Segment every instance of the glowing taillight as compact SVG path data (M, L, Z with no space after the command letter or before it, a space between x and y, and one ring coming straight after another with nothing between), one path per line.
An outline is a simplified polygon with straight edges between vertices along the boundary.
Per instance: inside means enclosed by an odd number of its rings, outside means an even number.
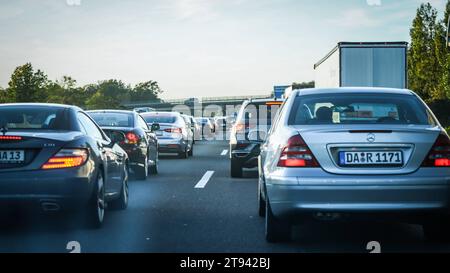
M317 161L309 148L300 135L291 137L288 141L288 144L284 148L282 152L278 163L278 167L287 167L289 168L294 167L299 168L306 167L310 168L321 167Z
M180 134L182 133L182 129L180 128L170 128L163 130L168 133L176 133Z
M85 164L88 159L89 155L87 149L63 149L48 160L41 168L45 170L58 169L70 168L79 167Z
M431 150L427 156L425 160L422 165L424 167L450 167L450 139L447 134L443 133L441 133L437 139Z
M435 162L435 167L450 167L450 159L446 158L447 159L436 159Z
M134 133L131 132L126 134L126 138L125 143L130 144L137 144L139 141L139 137Z
M22 137L20 136L0 136L0 141L3 140L9 141L13 141L22 140Z

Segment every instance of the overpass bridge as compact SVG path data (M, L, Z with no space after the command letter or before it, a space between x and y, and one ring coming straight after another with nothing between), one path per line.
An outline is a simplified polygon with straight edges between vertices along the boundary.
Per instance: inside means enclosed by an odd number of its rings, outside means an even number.
M133 109L139 107L150 107L155 109L158 111L177 111L186 114L197 116L229 115L237 111L244 101L248 99L261 99L270 98L272 95L259 95L255 96L234 96L212 97L177 99L168 99L159 101L141 102L136 102L124 103L123 106L128 109Z

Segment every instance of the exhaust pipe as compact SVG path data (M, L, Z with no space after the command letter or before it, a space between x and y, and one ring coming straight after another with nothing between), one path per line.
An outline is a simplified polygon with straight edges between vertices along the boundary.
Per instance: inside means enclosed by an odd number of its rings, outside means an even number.
M343 218L343 215L340 213L332 213L318 212L313 215L316 220L323 221L335 221L339 220Z
M56 212L60 210L60 208L59 204L50 202L44 202L42 203L41 204L42 210L45 212Z

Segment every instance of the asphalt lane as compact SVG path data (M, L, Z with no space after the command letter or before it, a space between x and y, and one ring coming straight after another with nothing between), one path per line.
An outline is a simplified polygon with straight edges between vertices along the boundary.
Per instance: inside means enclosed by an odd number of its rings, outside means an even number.
M68 243L72 241L80 242L81 252L182 253L201 253L205 252L220 253L260 253L281 252L304 253L366 252L367 243L371 241L379 241L383 252L450 252L450 245L428 243L424 240L421 227L395 223L317 223L294 227L294 242L283 244L268 244L264 238L264 220L257 215L257 172L253 170L246 171L244 179L231 179L229 175L229 160L227 155L223 155L228 146L226 142L209 142L203 141L196 144L193 158L181 159L171 156L162 156L160 162L160 174L151 177L146 181L130 181L130 204L126 211L107 211L104 227L98 231L84 228L77 219L66 215L43 215L12 208L7 214L1 214L0 231L0 252L70 252L66 248Z

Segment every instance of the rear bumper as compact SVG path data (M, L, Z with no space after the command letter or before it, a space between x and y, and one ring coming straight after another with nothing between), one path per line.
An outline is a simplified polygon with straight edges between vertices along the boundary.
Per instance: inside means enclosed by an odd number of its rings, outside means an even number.
M185 151L186 150L187 144L183 139L159 139L159 152L162 153L180 153Z
M144 165L145 155L146 155L144 150L140 147L136 145L122 145L121 148L123 148L127 154L128 156L130 166L142 166Z
M327 174L322 176L288 177L271 176L266 178L266 185L267 193L273 213L278 217L291 219L311 216L318 212L352 214L375 214L379 216L404 215L415 215L450 214L450 176L446 176L445 172L432 174L428 171L420 171L414 174L399 176L375 176L368 177L340 176Z
M93 195L94 189L94 175L90 175L84 170L87 166L77 169L56 170L42 171L34 171L12 172L2 173L0 177L0 203L4 204L33 206L46 210L44 206L48 205L53 206L54 210L75 209L87 205Z

